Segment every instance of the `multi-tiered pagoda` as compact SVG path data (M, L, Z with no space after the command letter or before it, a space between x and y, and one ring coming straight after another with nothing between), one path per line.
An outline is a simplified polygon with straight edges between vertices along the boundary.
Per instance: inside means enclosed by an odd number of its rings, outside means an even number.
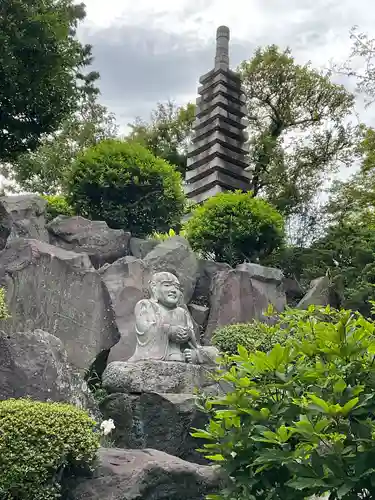
M247 135L245 129L247 125L245 99L238 74L229 69L229 43L230 33L227 27L223 26L218 28L215 62L215 68L201 77L199 81L201 85L198 90L200 96L197 100L196 119L194 125L194 135L188 156L185 191L188 199L196 203L200 203L220 192L231 190L242 190L246 191L250 189L249 174L244 170L248 166L246 157L247 153L246 146Z

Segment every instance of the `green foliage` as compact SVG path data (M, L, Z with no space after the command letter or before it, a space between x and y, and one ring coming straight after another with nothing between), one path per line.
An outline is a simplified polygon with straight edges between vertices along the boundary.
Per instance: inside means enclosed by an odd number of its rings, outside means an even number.
M178 235L184 237L185 235L185 231L183 231L183 230L178 233L173 229L169 229L169 231L165 233L154 232L151 236L151 239L154 239L160 241L165 241L168 239Z
M218 329L214 333L212 337L212 344L216 346L223 354L236 355L238 351L238 344L244 347L250 352L259 351L268 352L277 343L284 343L287 335L279 329L258 321L253 321L253 323L228 325Z
M178 224L184 208L184 196L181 185L181 176L174 168L161 158L157 158L140 144L115 140L106 140L80 154L71 169L67 178L67 184L68 200L77 213L92 219L106 221L110 227L127 229L137 236L145 236L155 231L160 232L166 232L172 225Z
M117 134L117 128L114 117L106 108L98 103L95 95L83 96L80 101L78 110L65 119L57 132L43 136L40 145L37 150L20 155L11 165L3 165L0 171L6 178L14 182L22 190L50 195L59 193L63 190L65 177L78 153L89 147L93 146L105 139L114 138Z
M91 47L87 45L83 46L75 36L78 23L85 17L84 4L77 4L70 0L2 0L0 7L0 72L1 76L0 95L1 122L0 137L0 158L2 162L13 159L20 153L36 149L41 135L50 133L57 129L61 121L75 109L78 100L82 93L94 93L93 83L98 77L97 73L82 74L83 69L91 63Z
M9 317L8 313L8 309L6 304L5 293L3 289L1 287L0 290L0 320L3 320L8 318Z
M202 408L211 415L207 429L195 432L193 436L207 440L203 450L207 457L221 465L228 477L228 486L220 495L209 497L219 500L249 500L258 499L277 500L302 499L327 493L331 499L373 498L375 493L375 422L373 417L375 409L375 324L365 320L361 315L344 310L316 309L312 307L307 311L289 311L281 317L279 327L293 334L284 346L276 344L271 351L250 353L244 347L239 347L238 354L229 358L233 366L222 371L218 378L232 385L233 391L219 397L209 397L201 402Z
M209 199L201 206L195 209L191 218L186 224L185 229L187 238L195 250L200 251L206 256L211 255L218 261L225 262L234 265L247 259L253 261L260 257L268 255L282 244L284 236L284 225L282 216L264 200L253 198L252 193L226 192L215 196Z
M250 121L250 160L252 180L252 189L256 197L260 193L282 213L287 216L301 213L320 191L322 184L330 173L335 171L342 163L351 164L356 136L356 130L345 121L353 111L354 98L343 86L335 84L330 80L330 75L321 73L312 68L310 64L300 65L296 63L289 50L281 51L275 45L258 49L252 59L241 64L239 70L242 78Z
M187 161L187 150L191 137L193 124L195 117L195 105L190 103L185 106L177 107L173 102L169 101L166 104L158 103L156 110L152 111L150 124L137 118L134 124L130 125L132 129L129 139L140 143L148 149L156 156L164 159L175 166L183 174L185 173Z
M60 482L65 469L77 469L89 467L93 465L99 445L99 433L94 433L95 422L89 418L85 412L67 404L39 402L26 399L0 401L0 498L4 500L50 500L59 498Z
M69 204L64 196L60 195L48 195L43 197L48 203L46 209L46 222L49 222L55 218L60 215L71 216L75 215L73 208Z

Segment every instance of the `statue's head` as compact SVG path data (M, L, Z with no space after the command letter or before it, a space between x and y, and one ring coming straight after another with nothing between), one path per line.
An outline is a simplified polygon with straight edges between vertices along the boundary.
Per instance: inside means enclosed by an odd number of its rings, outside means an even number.
M150 284L150 289L152 298L166 307L171 309L176 308L182 296L182 289L179 281L177 277L171 273L167 272L158 272L153 275Z

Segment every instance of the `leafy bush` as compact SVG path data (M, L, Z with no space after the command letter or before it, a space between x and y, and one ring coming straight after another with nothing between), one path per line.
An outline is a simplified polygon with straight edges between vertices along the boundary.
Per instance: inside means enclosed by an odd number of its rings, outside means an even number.
M164 232L179 222L184 208L184 196L181 185L181 176L174 168L165 161L156 157L141 145L133 142L125 142L117 140L106 140L87 150L78 157L68 175L67 186L68 200L77 212L84 216L93 219L106 221L110 227L127 229L135 235L142 236L150 234L155 231Z
M270 326L264 323L256 321L246 324L236 324L223 327L216 330L213 335L212 340L212 344L216 346L222 353L233 355L238 354L238 345L242 346L251 352L257 350L266 352L272 349L276 343L284 343L286 338L286 333L277 327Z
M8 316L8 311L5 298L5 293L3 289L1 287L0 289L0 320L6 319L10 316Z
M150 239L153 239L162 242L167 240L168 239L178 235L184 237L185 233L183 230L177 233L176 232L174 229L169 229L169 231L164 233L154 232L150 237Z
M99 433L93 433L95 422L89 418L85 412L67 404L39 402L26 399L0 401L0 499L5 500L50 500L59 498L60 482L64 469L85 467L93 465L99 444Z
M46 214L46 221L49 222L55 218L60 215L71 216L75 215L73 208L69 204L65 197L60 195L47 195L42 197L47 201Z
M219 463L230 478L227 488L219 495L207 497L213 499L240 500L260 499L297 500L328 493L330 499L375 498L375 418L375 324L364 319L360 314L345 310L335 311L328 308L317 311L312 307L307 311L288 311L281 317L279 327L286 328L292 334L285 346L275 345L271 351L250 353L240 346L238 355L233 356L231 370L223 370L218 378L233 384L233 391L221 397L209 397L200 404L211 415L207 430L195 432L194 436L208 440L203 449L207 457Z
M284 224L282 216L264 200L253 198L252 193L232 192L226 192L215 196L209 199L201 206L194 210L191 219L185 224L186 235L193 248L207 256L213 256L216 260L235 265L246 260L253 261L270 253L280 246L284 238Z

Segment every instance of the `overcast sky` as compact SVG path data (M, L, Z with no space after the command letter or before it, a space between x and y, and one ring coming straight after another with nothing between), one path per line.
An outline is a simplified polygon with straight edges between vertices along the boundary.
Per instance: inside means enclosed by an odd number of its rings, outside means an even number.
M82 40L93 45L94 66L101 74L102 102L116 114L118 121L123 127L137 116L147 118L157 102L171 99L180 105L195 99L199 77L213 67L216 28L222 24L229 26L231 33L230 58L233 69L244 59L250 58L256 46L275 43L284 49L288 45L299 62L304 63L310 60L316 67L325 67L330 59L345 60L350 50L349 29L355 25L375 36L375 0L84 0L87 8L87 17L78 34Z

